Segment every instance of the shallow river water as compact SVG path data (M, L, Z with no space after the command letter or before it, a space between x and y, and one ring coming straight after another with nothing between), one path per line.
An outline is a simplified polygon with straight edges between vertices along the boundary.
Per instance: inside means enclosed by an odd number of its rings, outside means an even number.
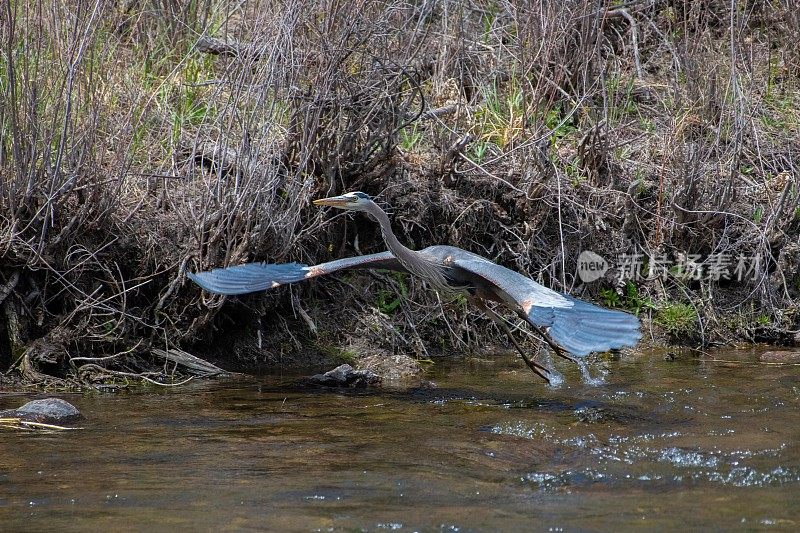
M438 388L350 391L298 388L295 376L225 379L169 389L112 394L57 394L83 411L82 430L56 433L1 431L0 440L0 531L142 530L411 531L568 531L666 529L799 530L800 522L800 366L757 365L757 351L725 352L698 357L684 353L671 362L656 354L607 361L608 374L603 384L585 385L578 371L559 364L566 378L561 388L546 388L514 358L506 356L435 363L426 375ZM15 407L36 396L0 394L0 409Z

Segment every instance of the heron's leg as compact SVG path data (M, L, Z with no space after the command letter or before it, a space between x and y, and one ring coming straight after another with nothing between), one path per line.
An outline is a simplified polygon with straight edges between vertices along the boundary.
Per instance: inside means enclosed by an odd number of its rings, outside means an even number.
M487 314L506 334L528 367L537 375L550 384L549 378L544 375L550 373L549 369L531 360L516 340L504 320L493 310L486 305L484 301L479 298L473 298L473 303Z
M542 327L531 324L533 328L551 348L556 355L573 363L577 363L577 361L572 357L566 354L563 349L553 340L547 332L545 327ZM519 316L524 320L530 324L530 323L524 313L518 312Z
M573 363L577 364L577 360L565 353L563 349L553 340L543 327L535 327L535 329L539 334L551 348L556 355Z

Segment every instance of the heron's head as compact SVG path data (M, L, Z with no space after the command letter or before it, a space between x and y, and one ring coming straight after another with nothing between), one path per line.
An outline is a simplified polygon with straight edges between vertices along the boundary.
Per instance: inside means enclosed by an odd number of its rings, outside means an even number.
M358 191L356 192L349 192L339 196L313 200L313 204L323 206L329 206L347 210L356 210L361 211L365 210L373 202L368 194Z

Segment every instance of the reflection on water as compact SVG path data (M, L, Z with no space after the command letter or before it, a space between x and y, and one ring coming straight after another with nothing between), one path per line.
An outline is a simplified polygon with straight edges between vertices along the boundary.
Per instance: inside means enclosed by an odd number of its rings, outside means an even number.
M82 431L53 434L3 431L0 435L0 522L5 530L95 530L144 528L411 531L542 530L676 528L720 529L731 528L790 530L800 526L800 433L798 367L711 363L686 355L669 362L655 355L606 362L609 372L603 384L583 385L578 368L559 366L566 379L560 388L547 388L512 357L437 363L429 376L439 388L358 392L296 388L292 376L193 384L174 390L143 391L126 394L62 395L86 414ZM29 397L0 395L0 409L20 405ZM756 354L727 352L720 359L754 362Z

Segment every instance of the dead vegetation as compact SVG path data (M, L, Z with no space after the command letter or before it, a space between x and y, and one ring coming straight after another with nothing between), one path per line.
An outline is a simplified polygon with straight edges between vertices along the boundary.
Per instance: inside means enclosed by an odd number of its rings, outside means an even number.
M798 157L800 146L800 18L792 1L692 2L649 0L626 2L334 2L184 2L70 0L52 5L7 3L0 15L0 299L4 327L0 328L0 370L14 368L26 381L121 384L143 377L162 384L200 374L193 359L164 357L187 350L211 358L274 364L308 351L343 359L352 337L391 352L426 354L426 347L466 347L491 334L488 322L467 313L463 302L442 302L407 279L376 273L295 287L231 302L201 293L185 279L184 272L255 260L312 262L383 249L378 230L367 220L348 221L308 207L310 198L361 189L393 208L395 229L413 247L445 242L476 252L563 289L650 316L657 331L704 343L747 339L788 340L798 332L800 221ZM603 281L582 285L576 275L577 254L588 248L612 260L621 254L640 259L631 280L618 268ZM671 269L658 276L653 258L711 269L710 257L751 258L742 280L699 278Z

